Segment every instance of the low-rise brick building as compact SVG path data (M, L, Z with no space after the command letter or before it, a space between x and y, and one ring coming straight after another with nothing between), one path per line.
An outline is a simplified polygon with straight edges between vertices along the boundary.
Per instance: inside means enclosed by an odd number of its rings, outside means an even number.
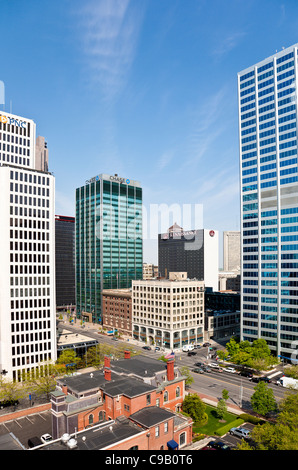
M104 428L104 423L113 421L120 426L123 422L134 437L136 429L138 436L137 444L131 446L131 442L125 441L125 445L113 440L113 449L129 449L135 445L140 449L166 449L169 441L177 442L178 447L191 443L192 431L192 420L176 414L181 408L185 393L185 378L180 372L174 361L170 359L167 363L141 355L130 358L128 350L123 360L111 361L109 357L105 358L104 369L85 374L64 378L58 381L56 391L52 393L52 432L54 439L59 439L66 433L70 434L83 431L98 426Z

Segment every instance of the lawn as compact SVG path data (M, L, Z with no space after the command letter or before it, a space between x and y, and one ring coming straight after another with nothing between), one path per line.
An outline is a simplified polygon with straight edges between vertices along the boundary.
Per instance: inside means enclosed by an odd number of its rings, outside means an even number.
M207 405L205 410L208 416L208 421L204 426L200 426L195 423L193 425L193 432L196 433L205 434L210 436L215 435L222 435L226 433L232 427L241 425L244 421L236 415L229 412L225 413L224 420L225 422L218 420L216 412L216 407L211 406Z

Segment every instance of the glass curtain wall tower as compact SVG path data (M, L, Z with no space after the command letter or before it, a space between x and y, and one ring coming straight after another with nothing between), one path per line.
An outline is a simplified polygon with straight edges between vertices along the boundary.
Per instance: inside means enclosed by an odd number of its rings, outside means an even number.
M101 323L101 295L103 289L130 288L133 280L142 279L143 252L142 235L142 189L139 183L125 178L103 174L86 181L85 185L76 189L76 301L77 317L89 321Z
M271 349L276 355L291 359L297 347L298 335L298 201L297 154L297 89L298 43L275 54L238 74L239 125L241 196L241 259L242 269L241 292L241 339L252 341L258 338L265 339Z

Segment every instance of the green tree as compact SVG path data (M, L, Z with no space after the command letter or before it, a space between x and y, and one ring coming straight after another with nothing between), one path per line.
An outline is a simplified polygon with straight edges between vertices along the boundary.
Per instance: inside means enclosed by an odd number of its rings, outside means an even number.
M3 379L1 376L0 387L0 402L4 401L11 402L17 401L20 399L24 398L27 392L26 387L22 384L18 382L9 380L10 379Z
M254 411L263 416L267 415L270 412L277 410L277 405L274 396L273 390L269 388L265 382L261 381L254 389L255 391L251 398L251 403Z
M218 401L217 406L216 412L217 416L220 420L223 420L224 416L227 412L227 407L226 402L223 398Z
M298 392L287 392L286 396L279 406L279 414L275 424L267 423L255 426L251 435L254 446L250 445L250 450L256 449L259 450L298 450ZM247 450L248 443L244 446L243 443L238 447L241 450Z
M197 394L188 394L185 398L182 406L183 412L187 413L192 418L194 422L198 422L202 421L207 418L206 417L206 406Z
M74 350L70 349L63 351L59 356L56 362L57 365L64 365L66 368L66 372L72 372L72 371L77 369L81 360L80 359L76 354Z
M194 379L190 372L189 368L185 366L184 366L180 368L182 375L186 377L185 384L186 386L190 386L194 381Z

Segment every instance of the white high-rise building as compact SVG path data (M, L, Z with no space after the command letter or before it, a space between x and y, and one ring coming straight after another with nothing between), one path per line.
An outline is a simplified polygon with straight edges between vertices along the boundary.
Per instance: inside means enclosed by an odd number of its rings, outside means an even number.
M7 113L1 111L0 116L0 218L1 222L0 241L0 372L4 371L9 379L21 380L22 373L39 367L44 361L56 359L55 269L55 212L54 208L55 180L51 173L36 169L35 149L36 141L36 125L32 120Z
M298 174L297 151L297 91L298 69L298 43L238 73L239 123L241 186L241 262L242 268L241 291L241 339L252 341L259 338L265 339L272 350L279 356L290 359L296 356L298 340Z

